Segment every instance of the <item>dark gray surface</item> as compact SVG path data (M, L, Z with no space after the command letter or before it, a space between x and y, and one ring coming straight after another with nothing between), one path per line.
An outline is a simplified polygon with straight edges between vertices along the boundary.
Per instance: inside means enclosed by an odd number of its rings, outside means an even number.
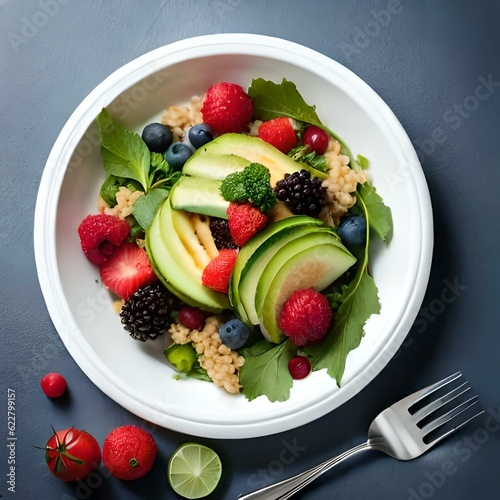
M498 308L500 232L497 191L500 184L500 35L500 4L496 1L312 1L304 2L249 0L152 1L0 0L0 60L2 192L0 217L1 283L0 317L2 321L0 415L0 496L24 499L150 499L177 498L167 485L165 462L176 447L191 437L149 425L115 404L89 381L65 350L51 322L38 285L33 254L33 214L40 177L50 149L68 117L85 96L113 70L155 47L195 35L225 32L253 32L286 38L317 50L347 66L372 86L393 109L419 151L431 193L435 214L436 242L431 279L421 313L404 346L373 383L341 408L305 427L269 437L238 441L195 439L218 450L225 466L222 483L212 498L229 499L258 485L292 475L363 440L370 421L380 410L410 392L460 368L475 386L488 413L434 451L412 462L400 462L375 453L357 458L313 484L299 496L305 499L493 499L499 496L500 425ZM32 447L45 444L52 426L62 428L72 425L89 430L101 443L113 426L134 423L152 432L159 446L159 456L151 474L131 484L96 474L84 485L65 484L50 476L41 451ZM16 494L7 491L7 388L16 390ZM71 388L65 401L49 401L38 387L42 374L54 370L64 373ZM453 302L445 304L440 297L451 284L459 285ZM492 81L480 100L472 97L483 79ZM394 11L390 18L376 14L388 9Z

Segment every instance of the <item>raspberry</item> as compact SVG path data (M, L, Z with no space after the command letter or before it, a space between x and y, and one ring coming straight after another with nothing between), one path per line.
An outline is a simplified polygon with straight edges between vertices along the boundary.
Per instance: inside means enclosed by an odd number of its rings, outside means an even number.
M227 210L229 227L232 239L241 248L248 240L265 226L267 222L267 216L250 203L237 204L231 202Z
M201 111L203 120L210 128L214 135L220 135L226 133L236 133L243 132L250 121L253 113L253 103L251 99L241 86L233 83L221 82L213 85L207 90Z
M296 290L286 302L280 315L278 326L282 331L286 335L298 346L315 343L322 339L328 331L332 320L332 312L326 297L310 287L309 289Z
M287 154L297 145L297 137L295 131L289 118L285 117L280 117L263 122L258 129L258 137L270 144L285 154Z
M223 249L219 251L219 255L212 260L205 268L202 275L202 283L209 288L220 293L228 293L229 282L238 253L236 250L228 249Z
M129 235L130 229L130 225L125 221L111 215L103 214L91 214L83 219L78 228L78 233L80 238L82 250L90 261L94 264L98 266L102 265L106 260L112 256L117 247L121 245Z

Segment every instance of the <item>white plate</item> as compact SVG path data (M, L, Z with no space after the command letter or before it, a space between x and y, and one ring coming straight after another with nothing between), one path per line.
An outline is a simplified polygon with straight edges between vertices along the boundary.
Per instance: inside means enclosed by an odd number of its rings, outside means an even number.
M84 100L69 119L56 141L45 167L36 204L34 238L36 262L40 283L50 316L65 346L86 375L106 394L131 412L158 425L196 436L223 438L250 438L275 433L305 424L340 406L363 388L378 374L399 348L418 313L429 278L433 241L431 205L427 187L417 156L402 126L388 107L370 87L342 65L312 50L288 41L264 36L243 34L225 34L192 38L159 48L138 58L113 73ZM306 101L316 105L321 120L344 139L355 154L361 154L370 159L370 175L378 191L392 210L394 221L394 236L389 248L373 246L372 270L379 292L383 311L370 319L361 346L349 355L341 389L323 370L295 383L289 401L271 404L264 396L249 403L242 395L232 396L211 384L195 380L175 381L162 356L163 341L142 343L133 340L126 334L111 306L111 298L101 285L97 268L90 264L82 253L77 233L78 223L89 213L97 213L96 198L104 173L99 152L99 142L94 120L104 106L126 126L138 131L170 105L187 101L193 95L202 95L209 85L218 81L233 81L247 88L257 76L279 83L284 78L294 82Z

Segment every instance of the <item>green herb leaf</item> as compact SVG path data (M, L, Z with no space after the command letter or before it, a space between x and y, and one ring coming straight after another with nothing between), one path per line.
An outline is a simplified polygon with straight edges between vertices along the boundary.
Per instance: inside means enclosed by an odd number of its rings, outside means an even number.
M369 168L369 160L365 157L361 155L358 154L356 158L357 163L360 167L360 168L364 170Z
M358 185L357 194L358 198L361 196L369 216L367 219L370 227L384 242L389 243L392 237L392 231L393 225L391 209L383 203L382 198L378 194L374 186L365 183L364 185Z
M148 177L150 166L150 153L145 143L139 135L127 129L115 120L104 107L97 118L101 140L101 155L103 159L105 171L109 174L135 180L139 182L145 192L149 191L150 186Z
M280 344L276 345L271 344L266 341L261 341L249 348L243 350L242 354L245 358L245 363L241 368L239 374L241 383L243 387L242 392L250 401L264 394L271 402L280 401L286 401L290 395L290 390L293 384L293 380L288 369L288 362L297 353L297 348L288 340Z
M326 158L322 155L318 155L315 151L311 151L310 146L304 146L300 145L291 150L288 154L295 161L304 163L308 165L321 172L327 172L328 168L328 164Z
M135 202L133 208L133 214L136 220L145 231L149 227L157 208L169 195L170 189L157 188L150 191L150 192L138 198Z

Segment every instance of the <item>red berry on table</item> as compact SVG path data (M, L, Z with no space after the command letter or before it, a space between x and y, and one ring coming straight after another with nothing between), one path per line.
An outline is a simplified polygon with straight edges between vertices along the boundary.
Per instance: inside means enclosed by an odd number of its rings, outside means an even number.
M291 375L293 379L297 380L305 378L311 371L311 364L308 358L304 356L299 356L292 357L288 364L288 368Z
M280 315L278 325L282 332L292 340L297 346L301 346L320 341L328 332L332 319L332 312L326 297L312 288L307 289L300 289L294 292L286 302Z
M268 218L260 210L250 203L246 203L240 204L231 202L227 210L229 228L232 239L239 247L242 247L246 242L266 225Z
M44 375L40 381L40 385L45 395L50 398L57 398L63 395L67 387L67 383L64 377L60 373L51 372Z
M216 257L204 268L202 275L202 283L209 288L220 293L228 293L229 282L236 260L238 253L236 250L230 249L221 249L217 257Z
M110 473L115 477L124 480L134 480L144 476L152 469L157 455L157 446L151 434L136 426L130 425L126 425L117 428L110 432L103 443L103 450L102 454L103 462Z
M103 285L123 299L128 300L131 295L141 288L156 282L157 278L152 268L145 250L130 242L124 242L113 254L99 269Z
M321 155L326 151L330 138L328 134L322 129L314 125L313 125L306 128L303 134L302 139L302 144L310 147L316 154Z
M285 154L288 154L297 144L297 137L291 121L288 117L280 117L266 121L261 124L258 129L258 137L270 144Z
M180 323L187 328L191 330L200 330L204 327L206 319L206 314L200 309L196 307L186 306L182 306L179 311L177 318Z
M250 97L241 86L233 83L225 82L221 82L210 86L206 93L201 111L204 123L208 125L214 135L220 135L226 133L236 133L243 132L251 120L253 112L253 103Z
M92 472L98 469L101 461L101 451L98 443L94 437L85 431L80 430L73 428L68 429L55 432L48 441L45 450L45 459L52 474L59 479L65 481L77 481L85 478Z
M78 233L80 238L82 250L90 261L94 264L98 266L104 263L127 238L130 231L130 226L128 222L112 215L104 214L90 214L83 219L78 228Z

